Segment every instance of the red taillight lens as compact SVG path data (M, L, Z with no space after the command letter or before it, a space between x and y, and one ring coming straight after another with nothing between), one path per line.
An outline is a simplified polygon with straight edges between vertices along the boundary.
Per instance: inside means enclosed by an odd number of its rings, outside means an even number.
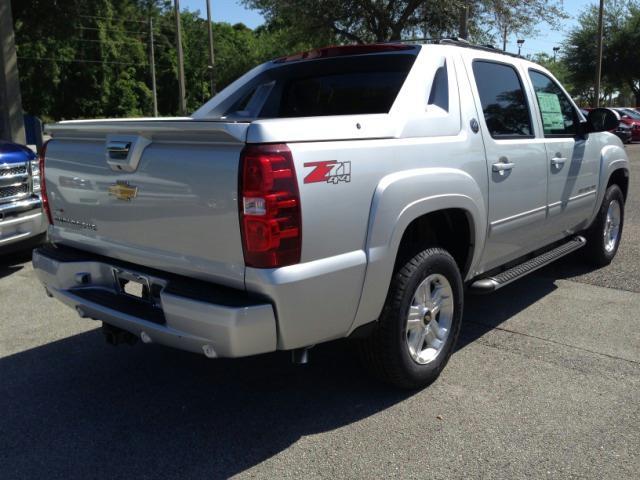
M39 156L39 168L40 172L41 194L43 209L47 217L49 224L53 224L47 192L46 183L45 164L45 160L46 150L48 145L51 140L47 140L42 146Z
M301 230L300 199L293 160L290 149L284 144L271 144L267 145L249 145L242 151L241 158L239 194L240 219L245 265L258 268L274 268L299 263L301 254Z

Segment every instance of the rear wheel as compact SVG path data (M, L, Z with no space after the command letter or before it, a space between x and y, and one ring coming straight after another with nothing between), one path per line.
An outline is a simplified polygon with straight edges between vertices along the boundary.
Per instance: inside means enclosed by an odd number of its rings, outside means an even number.
M588 261L598 267L605 266L611 262L617 253L622 233L624 221L624 196L619 186L614 184L607 188L602 204L592 225L585 233L587 240L587 247Z
M447 251L439 248L431 248L417 254L403 265L394 276L383 311L375 329L369 337L361 342L361 354L366 366L382 380L402 388L419 388L427 385L436 379L448 361L459 335L463 308L463 294L462 279L455 261Z

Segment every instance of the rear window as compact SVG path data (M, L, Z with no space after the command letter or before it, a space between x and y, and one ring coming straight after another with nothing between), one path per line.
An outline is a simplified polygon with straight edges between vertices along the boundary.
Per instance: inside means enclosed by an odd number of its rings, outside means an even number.
M219 106L220 112L211 112L230 119L239 118L282 118L320 116L388 113L416 58L415 54L371 54L355 56L302 61L275 67L263 72L239 89L231 101Z

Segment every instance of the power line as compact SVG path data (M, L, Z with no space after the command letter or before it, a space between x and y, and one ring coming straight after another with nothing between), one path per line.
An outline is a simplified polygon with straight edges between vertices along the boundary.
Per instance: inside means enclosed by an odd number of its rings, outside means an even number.
M99 16L87 15L77 15L80 17L84 18L101 19L113 21L114 19L110 17ZM124 20L118 19L119 21L126 22L131 22L147 24L147 22L142 20L126 19Z
M122 44L138 44L144 47L144 43L142 39L138 40L134 39L130 40L108 40L108 41L97 39L92 39L74 38L71 42L90 43L99 43Z
M111 31L124 33L132 35L146 35L146 33L144 32L137 32L125 30L123 30L116 28L106 28L108 27L103 28L91 27L79 26L75 28L82 30L97 31Z
M54 62L69 63L96 63L105 64L126 65L145 66L149 65L146 63L121 62L107 61L98 60L82 59L62 59L47 57L38 57L18 56L17 58L20 60L48 61Z

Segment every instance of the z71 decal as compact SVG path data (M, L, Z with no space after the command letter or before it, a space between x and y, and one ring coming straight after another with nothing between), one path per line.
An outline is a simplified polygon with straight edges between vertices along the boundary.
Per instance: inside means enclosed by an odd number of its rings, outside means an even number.
M345 162L340 162L333 160L328 161L323 161L304 163L304 167L310 167L314 169L304 177L304 183L317 183L319 182L337 184L341 182L350 182L351 178L351 166L349 161Z

